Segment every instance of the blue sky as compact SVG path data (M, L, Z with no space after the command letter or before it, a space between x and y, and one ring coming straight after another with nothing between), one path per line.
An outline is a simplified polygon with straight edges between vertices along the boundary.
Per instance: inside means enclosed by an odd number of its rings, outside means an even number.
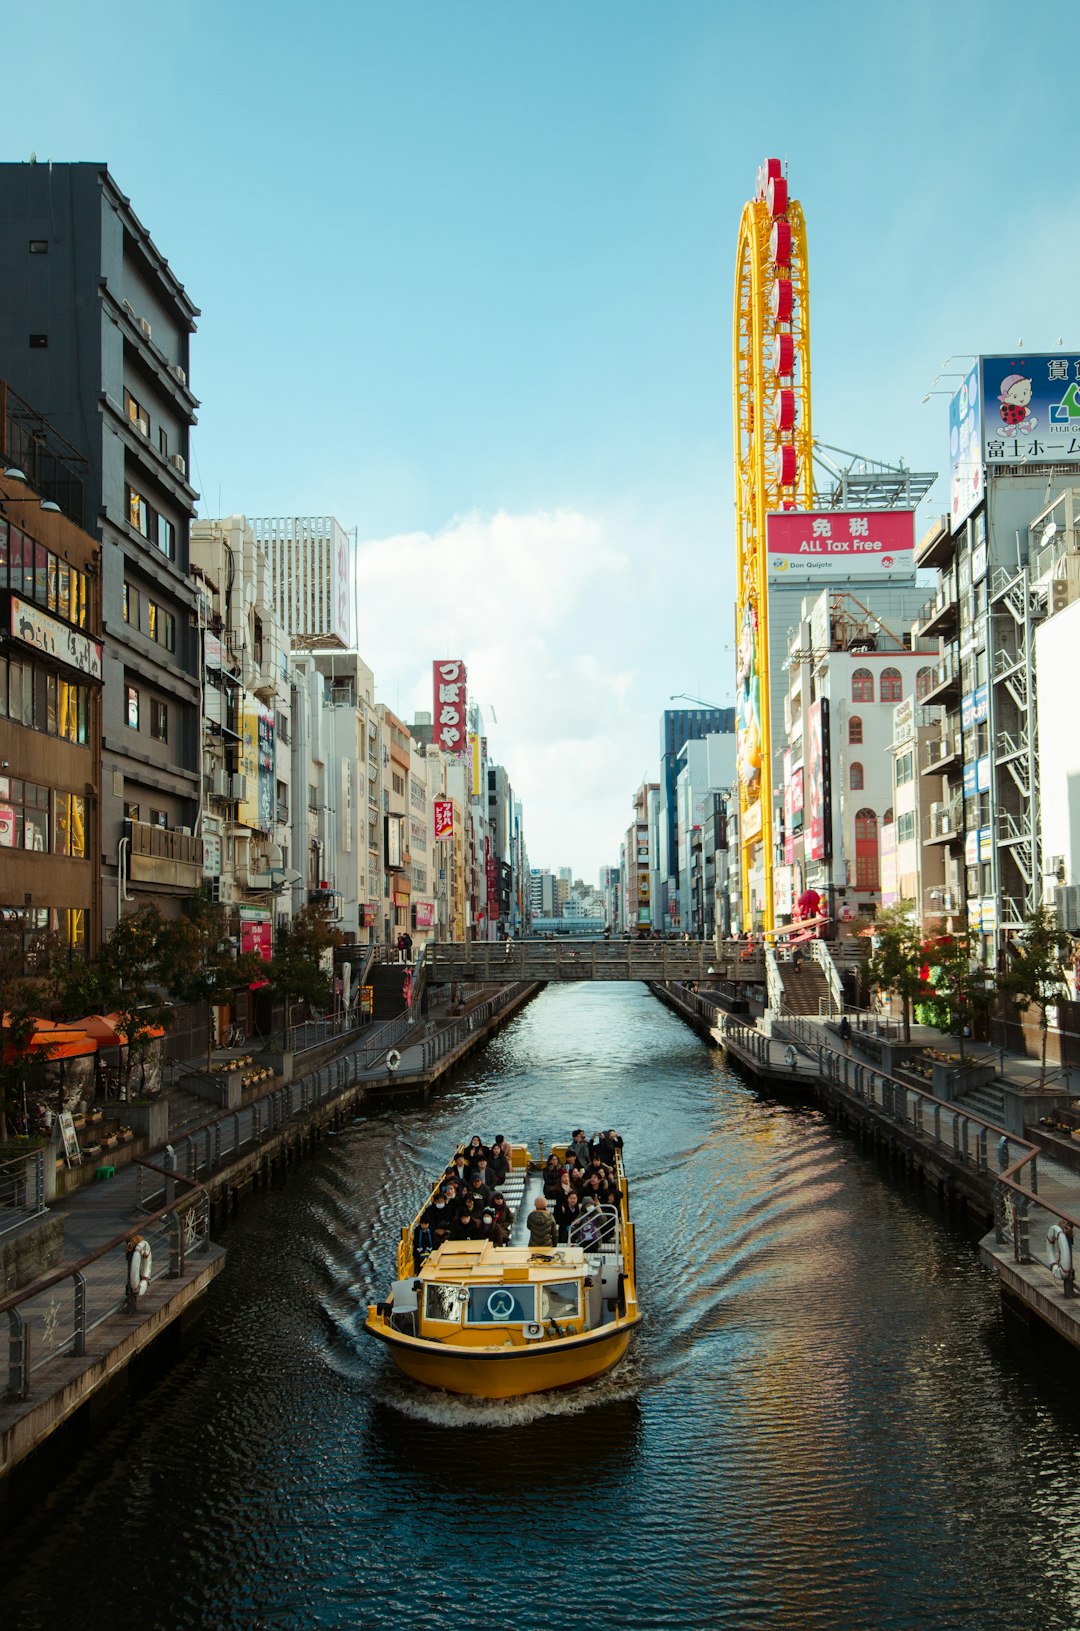
M1080 222L1069 104L1080 29L1072 13L984 2L750 7L703 0L386 0L340 4L43 4L5 18L7 158L105 160L201 310L191 381L203 404L192 450L202 513L333 513L360 538L360 642L385 700L407 713L426 704L432 655L465 655L477 697L498 715L489 736L523 799L532 862L592 875L616 856L637 782L658 772L660 713L674 692L726 703L732 692L731 306L737 220L765 155L781 156L808 220L815 433L824 441L917 468L945 468L947 397L924 398L949 354L1080 345L1072 317ZM947 507L943 480L923 513Z

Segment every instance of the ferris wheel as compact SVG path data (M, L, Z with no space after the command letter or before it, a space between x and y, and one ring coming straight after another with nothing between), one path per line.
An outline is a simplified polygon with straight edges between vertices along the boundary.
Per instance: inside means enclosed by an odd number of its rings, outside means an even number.
M740 817L740 859L744 929L774 926L774 835L766 516L771 511L814 508L810 382L809 295L805 224L800 204L790 197L780 161L771 157L759 168L756 196L744 206L739 225L734 306L733 379L736 529L736 719Z

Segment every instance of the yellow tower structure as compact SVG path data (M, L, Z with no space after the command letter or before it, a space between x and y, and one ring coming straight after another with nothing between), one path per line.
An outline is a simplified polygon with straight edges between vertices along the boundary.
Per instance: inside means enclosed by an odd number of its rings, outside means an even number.
M775 852L766 517L770 511L814 508L810 378L809 293L805 224L800 204L790 198L779 159L767 159L758 172L757 194L743 209L739 227L734 308L734 435L737 538L736 647L736 719L739 797L741 896L744 929L772 929L774 921L773 869Z

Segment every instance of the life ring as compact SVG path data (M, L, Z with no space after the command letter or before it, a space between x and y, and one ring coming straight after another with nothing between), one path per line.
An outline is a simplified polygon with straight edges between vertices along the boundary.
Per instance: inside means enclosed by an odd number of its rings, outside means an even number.
M386 1056L386 1064L389 1071L394 1072L399 1068L401 1061L401 1057L400 1052L396 1049L390 1049Z
M128 1282L130 1290L135 1297L143 1295L149 1287L152 1267L152 1250L148 1241L143 1238L137 1238L133 1243L128 1269Z
M1049 1254L1048 1265L1055 1277L1063 1280L1071 1273L1072 1261L1070 1242L1063 1228L1055 1222L1048 1230L1046 1237Z

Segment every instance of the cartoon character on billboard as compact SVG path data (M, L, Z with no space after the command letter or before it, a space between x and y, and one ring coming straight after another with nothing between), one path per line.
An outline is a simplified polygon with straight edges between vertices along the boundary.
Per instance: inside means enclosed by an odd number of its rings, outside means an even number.
M738 733L738 776L746 794L753 797L760 783L761 758L760 687L756 658L757 620L753 602L748 602L744 610L738 644L736 686L736 721Z
M1029 377L1018 374L1010 374L1002 380L999 393L999 411L1003 423L1012 434L1029 434L1037 428L1038 420L1029 411L1032 394L1032 383Z

